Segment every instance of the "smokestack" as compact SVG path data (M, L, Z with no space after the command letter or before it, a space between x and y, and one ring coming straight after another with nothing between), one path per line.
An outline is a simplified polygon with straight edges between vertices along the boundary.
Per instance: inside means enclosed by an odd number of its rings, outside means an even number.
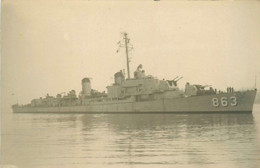
M82 83L81 81L82 87L82 94L86 96L91 96L91 82L89 78L86 78L82 79Z

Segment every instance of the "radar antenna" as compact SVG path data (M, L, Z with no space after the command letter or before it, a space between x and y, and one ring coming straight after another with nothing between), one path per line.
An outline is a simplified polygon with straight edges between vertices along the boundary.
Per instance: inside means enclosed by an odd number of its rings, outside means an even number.
M125 48L126 56L127 69L128 79L130 79L130 65L129 67L130 60L129 55L129 51L133 49L133 47L131 43L130 45L130 40L127 36L128 34L124 32L123 34L122 32L124 42L123 42L124 44L122 45L120 40L117 44L119 45L119 49L116 51L119 52L120 48Z

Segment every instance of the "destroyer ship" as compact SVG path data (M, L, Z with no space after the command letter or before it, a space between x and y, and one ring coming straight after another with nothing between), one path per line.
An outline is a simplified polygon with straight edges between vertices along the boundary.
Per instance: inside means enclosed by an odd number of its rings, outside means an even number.
M63 113L67 112L74 113L144 113L146 112L169 113L175 112L176 113L193 113L198 112L202 113L219 112L252 112L254 102L257 90L256 88L251 90L241 91L237 91L232 87L228 87L225 92L217 90L208 85L191 84L187 82L183 91L178 86L178 81L183 77L178 77L168 80L163 79L161 80L150 75L146 75L141 63L134 72L134 77L130 78L129 62L129 58L128 54L131 47L127 33L123 33L123 42L118 44L126 49L127 77L122 69L114 74L114 83L108 86L107 87L107 92L102 92L92 89L90 78L85 78L81 80L82 89L79 95L77 97L75 90L72 90L66 95L59 94L55 97L47 95L45 98L33 99L30 104L24 105L20 105L16 104L12 106L13 112L18 113Z

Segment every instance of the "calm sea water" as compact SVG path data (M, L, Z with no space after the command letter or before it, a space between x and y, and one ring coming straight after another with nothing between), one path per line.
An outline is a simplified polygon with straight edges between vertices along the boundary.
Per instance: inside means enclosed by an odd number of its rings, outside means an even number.
M232 167L236 168L241 167L260 167L260 104L254 106L254 110L253 114L24 114L2 113L2 120L1 161L2 167L37 168L55 168L59 167L66 168L99 167L124 167L129 168L136 167L155 168L166 167Z

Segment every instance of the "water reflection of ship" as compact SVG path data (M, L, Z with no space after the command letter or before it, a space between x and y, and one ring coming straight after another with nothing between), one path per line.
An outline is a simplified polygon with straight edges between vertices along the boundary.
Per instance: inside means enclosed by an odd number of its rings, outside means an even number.
M254 146L258 142L254 142L256 131L253 114L247 113L235 114L229 113L221 114L133 114L83 114L79 115L73 114L53 114L49 115L44 114L34 115L35 123L45 123L57 126L62 126L77 127L77 129L72 129L80 132L72 134L77 137L73 137L70 132L65 135L59 135L59 143L64 143L64 138L71 136L73 141L69 142L72 143L80 142L79 149L83 151L85 157L93 157L93 151L104 152L100 158L104 156L108 158L113 157L121 157L110 162L138 163L143 164L147 163L144 158L155 158L153 163L158 161L159 155L163 155L164 161L170 164L174 161L183 161L176 156L180 155L187 157L187 162L193 163L198 161L208 163L213 157L220 153L213 154L211 153L216 147L211 150L206 151L206 148L215 145L222 144L227 155L232 150L232 158L238 158L240 157L249 158L252 153L247 153L253 149L251 148L260 149ZM234 153L243 147L243 153ZM100 145L104 145L103 148L97 149ZM201 147L201 144L206 145ZM66 131L61 133L67 133ZM194 150L191 152L187 151ZM80 134L81 136L76 136Z
M213 152L217 145L222 144L227 153L233 151L243 148L244 152L243 157L246 158L250 157L247 152L257 147L253 145L258 143L254 141L256 135L256 131L253 114L247 113L236 114L228 113L223 113L221 114L133 114L85 114L80 117L82 124L82 130L88 135L100 130L100 128L103 129L103 135L98 136L97 143L101 142L101 145L105 139L107 145L106 149L113 153L121 159L119 159L122 163L141 164L147 164L148 162L143 158L157 158L157 155L164 155L164 163L169 163L183 161L182 159L178 160L178 155L187 156L187 162L200 162L207 163L214 160L214 155L218 155L219 150L213 154L208 152ZM160 164L160 159L155 159L154 162L149 160L149 164ZM232 154L231 158L237 158L241 157L241 153L239 154ZM87 145L89 143L90 137L86 136L85 139ZM212 147L213 149L208 151L207 147ZM113 157L112 154L107 157ZM194 152L189 152L191 150Z
M51 114L47 114L47 118L45 113L41 113L34 116L33 119L36 123L37 122L44 120L45 123L70 122L75 122L80 119L83 129L87 128L89 130L98 125L106 123L106 125L109 125L111 129L116 130L114 131L119 132L131 129L132 130L153 130L160 129L173 128L179 126L185 126L189 127L196 126L205 127L222 126L245 125L254 125L254 116L250 113L230 113L198 114L183 114L165 113L161 114L157 113L145 114L144 113L138 114L84 114L80 115L74 114ZM23 113L19 115L24 115Z
M203 128L208 128L203 130L204 131L209 130L207 131L213 130L218 127L232 127L237 128L236 125L249 125L254 126L254 118L252 114L248 113L234 114L230 113L222 114L140 114L136 115L130 114L85 114L79 117L82 123L82 129L86 131L94 128L98 125L108 125L110 130L112 130L117 133L120 134L126 131L161 131L170 130L174 136L177 136L179 131L183 131L184 127L188 131L194 129L194 127ZM248 130L249 132L255 130Z
M234 114L230 113L224 113L220 114L147 114L140 114L136 115L130 114L113 114L105 115L108 121L113 127L115 130L122 131L126 129L143 129L141 130L149 129L153 130L156 128L164 128L178 126L182 125L191 126L197 125L198 126L205 127L223 125L229 126L236 125L250 124L254 124L253 114L249 113Z
M51 116L44 114L35 115L33 118L35 124L45 122L43 123L50 124L57 123L57 122L66 124L71 122L70 127L80 127L83 132L87 131L91 131L94 129L98 129L98 127L107 126L108 130L113 132L116 134L135 134L135 137L146 138L142 136L146 133L151 133L150 137L157 136L152 134L155 133L167 132L172 138L182 136L183 132L188 135L190 133L194 133L197 131L205 133L206 132L213 132L219 129L224 129L227 133L230 131L240 132L244 134L250 134L255 131L254 116L250 113L243 113L235 114L231 113L201 114L163 114L154 113L150 114L84 114L80 115L72 114L66 114L62 115L58 114L52 114ZM241 125L246 127L250 126L253 129L247 129L247 131L241 130Z
M122 157L127 158L128 163L133 163L138 160L137 164L148 164L146 160L141 158L146 158L164 155L166 159L161 163L166 163L171 164L179 161L176 155L187 155L187 162L194 163L196 162L207 163L214 158L208 158L207 151L207 147L217 146L219 143L225 145L224 150L230 151L235 150L241 147L245 150L244 158L250 157L246 154L247 148L254 148L254 144L258 144L253 142L256 132L253 115L251 114L200 114L202 115L194 114L167 114L163 115L159 114L148 114L130 115L112 115L106 116L110 126L119 137L115 142L120 150L123 151ZM148 163L160 164L161 162L155 160ZM239 158L238 154L233 154L232 158ZM176 159L171 159L174 155ZM204 143L206 143L205 147L203 147Z

